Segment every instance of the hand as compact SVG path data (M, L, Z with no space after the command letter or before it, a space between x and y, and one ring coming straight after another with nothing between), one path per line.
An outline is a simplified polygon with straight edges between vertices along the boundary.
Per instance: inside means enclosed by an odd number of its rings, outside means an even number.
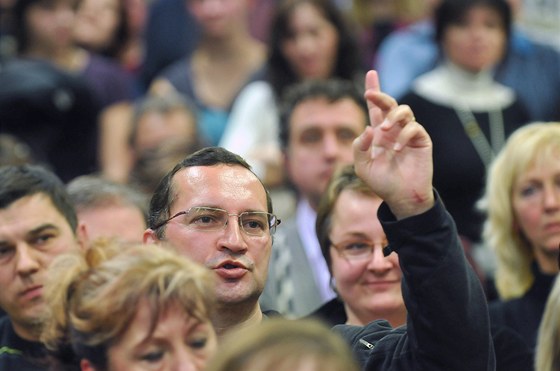
M365 97L367 101L371 126L367 127L364 132L353 142L355 171L388 205L398 219L422 213L432 207L434 203L432 184L433 168L431 139L423 127L416 122L412 110L407 105L399 105L394 98L381 92L378 77L376 71L369 71L366 76L365 86L366 90Z

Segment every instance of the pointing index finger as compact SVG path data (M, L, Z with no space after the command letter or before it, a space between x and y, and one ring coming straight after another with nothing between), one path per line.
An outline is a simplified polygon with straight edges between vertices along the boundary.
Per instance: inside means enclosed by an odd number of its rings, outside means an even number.
M373 126L377 126L383 121L384 117L382 110L371 100L370 95L380 93L380 85L378 75L375 70L371 70L366 73L365 80L365 97L369 113L370 124Z

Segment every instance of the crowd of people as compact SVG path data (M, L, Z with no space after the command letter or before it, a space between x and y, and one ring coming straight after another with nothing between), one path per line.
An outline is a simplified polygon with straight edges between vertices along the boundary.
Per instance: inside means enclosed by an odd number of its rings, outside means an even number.
M518 26L524 6L515 0L357 1L351 4L329 0L102 0L1 0L0 55L0 287L0 370L333 370L447 370L550 371L560 369L559 283L560 261L560 52L527 36Z

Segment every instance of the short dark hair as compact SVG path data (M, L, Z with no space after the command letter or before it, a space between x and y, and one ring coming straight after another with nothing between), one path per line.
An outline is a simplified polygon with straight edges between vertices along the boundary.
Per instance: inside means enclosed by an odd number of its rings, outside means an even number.
M153 194L150 204L148 222L148 227L153 229L164 222L170 215L170 209L174 200L173 189L173 178L176 173L183 169L198 166L210 166L223 165L240 166L248 170L255 175L263 187L266 194L267 204L267 212L273 213L272 201L268 191L262 182L252 170L250 165L240 156L221 147L206 147L188 156L164 176ZM155 230L157 238L164 238L165 224Z
M509 39L511 33L512 15L510 5L504 0L443 0L439 6L435 9L435 39L440 46L448 26L461 23L469 10L475 7L486 7L496 11L501 18L506 36Z
M43 194L47 196L61 215L66 219L72 230L75 234L78 223L76 213L72 203L63 183L55 174L38 165L25 165L0 167L0 209L5 209L16 201L24 197L39 194Z
M283 149L287 148L289 141L291 128L290 123L291 117L296 107L303 102L314 99L322 98L334 103L344 99L351 99L359 107L363 110L364 116L364 127L368 122L368 115L367 104L364 97L364 90L351 81L339 79L329 79L325 80L311 80L292 85L288 89L285 93L281 102L280 115L280 142Z

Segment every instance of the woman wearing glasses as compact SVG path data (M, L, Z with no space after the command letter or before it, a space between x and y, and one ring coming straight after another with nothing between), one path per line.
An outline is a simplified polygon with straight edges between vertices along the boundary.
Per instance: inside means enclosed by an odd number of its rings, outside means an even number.
M333 325L343 323L355 325L365 325L376 319L387 319L393 328L406 324L407 313L401 290L402 273L400 268L398 255L392 251L386 258L382 250L387 244L386 236L377 217L377 210L383 201L354 172L353 166L346 166L338 173L334 175L325 194L322 199L318 210L316 230L323 254L329 268L338 297L325 304L313 314Z
M393 328L407 324L407 311L401 291L402 275L398 255L387 249L387 240L376 212L383 201L355 174L353 166L346 166L333 176L319 206L316 225L316 230L323 254L329 268L338 297L328 302L311 315L326 321L329 325L346 324L364 326L375 320L386 320ZM524 371L532 368L532 353L520 337L510 329L496 327L491 329L496 357L496 370ZM449 305L442 301L443 306Z

